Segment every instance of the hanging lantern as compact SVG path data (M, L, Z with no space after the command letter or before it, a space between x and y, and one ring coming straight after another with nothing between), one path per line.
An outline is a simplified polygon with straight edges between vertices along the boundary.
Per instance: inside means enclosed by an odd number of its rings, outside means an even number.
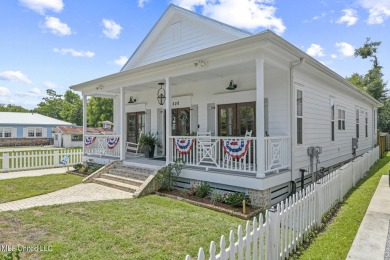
M165 94L165 90L163 88L164 84L165 83L161 82L157 84L161 85L160 86L160 90L159 88L157 95L158 104L160 105L164 105L166 97Z

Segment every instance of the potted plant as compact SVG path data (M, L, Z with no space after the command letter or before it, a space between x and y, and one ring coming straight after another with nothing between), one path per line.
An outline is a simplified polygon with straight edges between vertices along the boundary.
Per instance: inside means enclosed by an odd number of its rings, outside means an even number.
M143 134L145 135L141 135L139 142L141 147L143 148L145 156L145 158L153 158L154 156L155 146L161 147L161 143L159 141L157 137L157 135L153 134Z

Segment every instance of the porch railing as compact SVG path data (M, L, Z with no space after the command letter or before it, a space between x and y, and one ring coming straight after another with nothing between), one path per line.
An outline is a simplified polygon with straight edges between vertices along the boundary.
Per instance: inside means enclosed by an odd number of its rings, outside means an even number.
M170 157L171 163L180 157L188 166L202 167L244 172L257 173L256 149L257 141L256 137L221 137L213 136L209 137L201 136L173 136L169 138L170 152ZM286 136L279 136L275 137L265 137L264 142L264 152L265 158L264 173L276 172L284 168L288 168L290 164L288 153L288 142L289 138Z
M277 136L275 137L264 137L265 161L265 165L264 169L265 173L270 172L276 171L277 173L280 169L289 168L290 164L288 149L289 145L289 136Z
M119 135L85 135L84 138L84 154L89 155L107 156L114 157L120 157L120 141Z

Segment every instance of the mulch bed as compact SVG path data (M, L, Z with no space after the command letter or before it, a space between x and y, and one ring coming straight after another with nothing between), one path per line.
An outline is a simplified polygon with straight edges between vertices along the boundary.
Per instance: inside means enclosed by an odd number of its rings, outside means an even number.
M253 208L249 206L246 207L246 214L242 213L242 208L235 208L230 205L222 203L216 202L213 204L209 198L202 198L195 196L190 196L185 192L177 190L173 190L171 191L165 191L157 192L158 195L163 196L182 201L198 206L204 207L213 210L231 215L238 217L242 219L250 219L257 215L261 212L261 208Z

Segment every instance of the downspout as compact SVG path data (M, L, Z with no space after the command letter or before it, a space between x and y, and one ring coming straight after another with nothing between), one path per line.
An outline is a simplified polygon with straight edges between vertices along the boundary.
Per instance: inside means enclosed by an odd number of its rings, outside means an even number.
M293 74L295 69L299 66L303 64L305 60L302 56L301 58L300 56L299 61L294 61L290 63L290 138L290 156L291 164L290 183L294 182L292 185L295 185L295 182L293 180L293 171L295 164L293 158L293 146L295 138L293 138L294 128L294 103L295 105L294 98L294 79ZM293 188L289 195L289 196L293 194Z

